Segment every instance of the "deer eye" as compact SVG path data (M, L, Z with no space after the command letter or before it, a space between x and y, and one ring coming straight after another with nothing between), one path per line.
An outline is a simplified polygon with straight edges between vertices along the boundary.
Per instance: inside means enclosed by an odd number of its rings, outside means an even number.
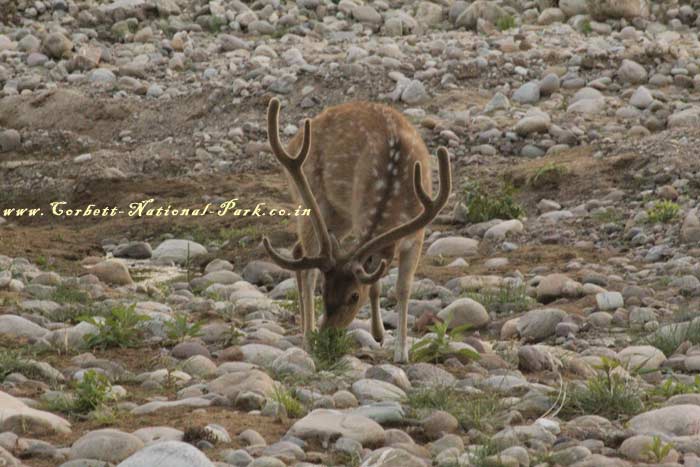
M359 293L357 292L353 292L350 296L349 300L349 304L354 304L358 302L359 300Z

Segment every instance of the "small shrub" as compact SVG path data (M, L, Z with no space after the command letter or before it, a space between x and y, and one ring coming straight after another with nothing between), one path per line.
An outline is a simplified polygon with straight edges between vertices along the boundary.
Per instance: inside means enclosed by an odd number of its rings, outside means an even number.
M178 312L175 315L173 320L165 323L165 330L169 341L179 343L184 341L189 338L194 338L202 335L201 328L205 321L198 321L190 324L188 321L188 316L186 313Z
M244 335L244 333L238 329L235 325L231 324L224 333L222 337L223 338L222 345L226 347L228 346L239 345L241 341L241 339Z
M329 328L321 330L316 330L311 333L309 337L309 343L310 353L315 362L317 370L329 370L336 369L342 358L353 350L354 346L354 341L348 334L346 329L336 328Z
M135 305L127 306L119 305L112 308L106 317L102 320L95 317L83 317L82 320L94 325L98 328L97 334L92 334L85 336L86 344L91 348L99 348L104 349L114 347L126 348L139 346L141 335L139 324L148 320L148 317L140 315L135 311Z
M620 366L619 362L602 357L602 364L597 368L604 373L589 379L583 388L575 388L570 394L568 402L563 408L564 413L580 415L600 415L612 420L637 414L643 410L642 393L634 381L626 379L613 371Z
M483 222L497 218L505 220L510 219L516 219L526 215L523 209L513 198L515 189L509 184L505 184L503 188L499 191L494 193L488 193L482 189L478 182L472 182L465 185L464 191L465 199L465 204L467 208L467 221L473 223Z
M303 405L292 391L288 390L281 386L275 387L275 389L271 397L275 402L284 407L287 414L290 418L299 418L305 414L305 409Z
M672 201L665 200L661 201L657 201L652 207L647 210L648 220L649 223L668 223L674 220L678 217L680 210L680 206Z
M471 326L468 324L456 327L448 332L449 322L432 324L428 329L436 334L436 336L424 337L413 345L410 352L412 361L417 362L433 362L437 363L451 356L460 356L474 360L479 359L480 355L476 352L467 348L456 350L451 349L450 343L461 341L463 335Z
M511 15L503 16L496 21L497 28L501 31L505 31L516 27L516 22L515 18Z
M213 432L201 426L188 426L184 431L183 437L183 441L196 446L199 442L204 441L208 442L212 444L216 444L218 440Z

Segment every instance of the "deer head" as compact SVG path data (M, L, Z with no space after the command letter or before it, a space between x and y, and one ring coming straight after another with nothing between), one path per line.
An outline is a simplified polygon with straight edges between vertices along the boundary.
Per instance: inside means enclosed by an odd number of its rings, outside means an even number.
M422 182L422 168L420 162L415 162L412 172L404 181L405 185L411 184L418 203L422 205L421 213L405 222L381 233L347 251L343 251L336 237L329 230L302 167L311 149L311 121L307 118L304 123L302 144L296 156L289 155L280 142L278 124L280 102L274 97L268 106L268 137L273 154L288 172L304 204L310 211L314 234L319 247L319 253L314 256L305 256L298 243L291 258L274 249L268 237L263 237L263 245L274 262L283 268L296 271L316 268L322 272L324 279L323 301L324 305L324 317L321 327L345 327L350 324L361 307L367 302L370 286L378 281L386 271L393 258L394 248L398 241L422 229L432 221L446 204L451 188L449 157L446 148L440 147L437 152L440 186L437 196L433 199L424 189ZM330 153L324 157L333 157Z

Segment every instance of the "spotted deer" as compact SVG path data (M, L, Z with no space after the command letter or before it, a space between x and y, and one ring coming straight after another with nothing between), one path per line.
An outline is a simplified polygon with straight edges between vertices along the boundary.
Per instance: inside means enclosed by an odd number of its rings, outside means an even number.
M442 146L437 151L439 170L439 193L431 199L432 188L429 151L417 131L403 115L389 106L367 102L352 102L328 108L311 120L306 119L303 127L284 148L278 135L280 101L274 97L269 103L267 119L269 141L272 152L285 169L293 198L310 211L310 216L300 216L297 226L298 239L290 257L275 250L268 237L263 237L263 245L274 262L284 268L295 271L298 290L303 334L307 337L315 328L314 295L318 269L324 275L323 294L324 313L320 328L348 326L369 298L371 308L371 329L373 337L381 342L385 333L379 307L380 287L378 282L398 252L398 276L396 284L397 309L399 317L394 362L408 361L407 324L407 309L413 278L422 250L425 228L445 205L451 190L451 177L448 151ZM355 239L354 247L342 249L340 243L351 236Z

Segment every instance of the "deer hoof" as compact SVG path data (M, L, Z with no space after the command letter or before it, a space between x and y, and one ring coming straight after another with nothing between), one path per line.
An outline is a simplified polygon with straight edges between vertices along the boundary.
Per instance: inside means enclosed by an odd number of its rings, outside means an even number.
M397 346L394 353L394 362L397 363L407 363L409 359L408 354L408 346L401 346L397 345Z

